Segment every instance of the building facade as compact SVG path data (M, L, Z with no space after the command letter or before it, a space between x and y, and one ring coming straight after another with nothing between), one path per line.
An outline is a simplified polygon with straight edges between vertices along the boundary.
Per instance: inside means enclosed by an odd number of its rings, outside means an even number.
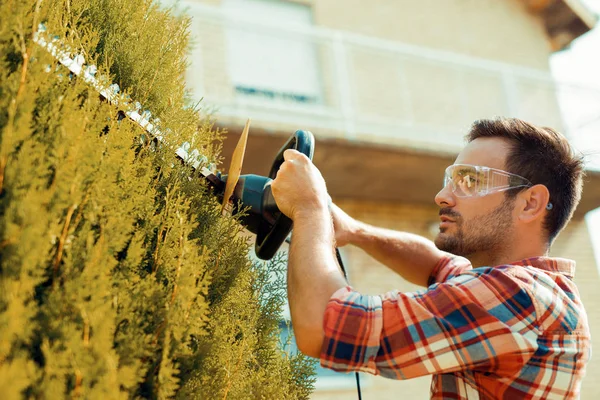
M453 0L441 1L375 0L369 2L354 0L187 0L178 3L192 18L193 39L188 80L193 98L202 99L205 109L213 109L217 124L230 132L222 154L230 155L247 117L252 120L243 173L268 174L271 161L284 141L297 129L310 129L317 138L314 162L323 173L333 199L351 215L366 222L393 229L410 231L433 239L439 216L433 198L441 186L444 167L450 164L463 145L463 138L473 120L498 116L513 116L575 135L566 129L559 102L562 92L600 109L600 89L556 83L550 72L549 57L594 26L596 19L575 0ZM600 206L600 172L589 171L582 201L574 219L553 245L552 255L578 260L576 280L588 312L595 348L600 349L600 278L584 217L585 213ZM353 247L344 249L352 286L365 293L378 294L394 289L409 291L417 289ZM430 377L401 382L366 376L362 388L366 399L427 398ZM321 371L314 400L353 397L354 378ZM600 358L593 356L583 388L581 399L596 399L600 394Z

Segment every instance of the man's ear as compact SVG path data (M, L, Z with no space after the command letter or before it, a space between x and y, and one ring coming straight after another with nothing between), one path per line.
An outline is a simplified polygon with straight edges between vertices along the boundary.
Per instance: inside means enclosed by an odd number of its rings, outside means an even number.
M549 197L549 191L545 185L538 184L533 186L520 194L522 207L519 211L519 219L523 222L528 223L544 217L546 210L551 209L551 205Z

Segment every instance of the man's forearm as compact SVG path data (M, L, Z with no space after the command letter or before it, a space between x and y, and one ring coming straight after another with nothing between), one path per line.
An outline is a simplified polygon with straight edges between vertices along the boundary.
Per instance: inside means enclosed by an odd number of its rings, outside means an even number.
M444 253L438 249L433 242L419 235L379 228L357 221L356 227L350 238L350 243L359 247L365 251L371 256L397 273L410 282L418 285L425 286L432 270L442 257Z
M332 294L347 284L341 272L334 255L334 242L333 227L328 210L326 208L313 210L302 215L297 215L294 220L294 229L289 253L288 268L288 296L292 321L298 347L303 353L318 358L323 340L323 330L322 323L326 306Z

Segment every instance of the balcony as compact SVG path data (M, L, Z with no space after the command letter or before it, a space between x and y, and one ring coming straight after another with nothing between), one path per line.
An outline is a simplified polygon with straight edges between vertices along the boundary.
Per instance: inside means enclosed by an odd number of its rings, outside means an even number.
M473 120L508 115L554 127L569 135L574 143L578 142L578 120L600 109L600 89L556 83L549 72L336 31L300 23L258 21L245 15L188 1L180 3L192 17L193 47L188 78L193 98L203 98L203 104L214 111L218 124L227 127L232 137L225 144L224 154L230 154L237 134L248 117L253 119L245 172L266 174L270 160L286 137L296 129L308 129L316 134L318 142L315 163L322 170L333 196L384 201L431 202L440 185L443 169L451 163L463 144L463 137ZM580 208L583 213L600 205L600 175L592 171ZM407 191L407 186L418 190Z

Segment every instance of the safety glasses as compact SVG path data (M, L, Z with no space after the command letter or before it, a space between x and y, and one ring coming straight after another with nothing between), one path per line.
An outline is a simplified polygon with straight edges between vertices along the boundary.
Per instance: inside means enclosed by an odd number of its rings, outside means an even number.
M524 177L501 170L487 167L464 164L455 164L450 166L445 170L444 187L450 185L454 194L459 197L464 197L483 196L493 193L521 187L530 187L534 185Z

